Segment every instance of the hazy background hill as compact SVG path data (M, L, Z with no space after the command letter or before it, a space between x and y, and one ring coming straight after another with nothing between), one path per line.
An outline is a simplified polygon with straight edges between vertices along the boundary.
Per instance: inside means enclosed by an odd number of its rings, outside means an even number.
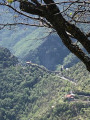
M27 61L31 61L32 63L36 63L40 65L42 65L49 69L49 70L53 70L57 69L58 64L59 66L63 65L66 67L70 67L74 64L78 62L78 60L74 55L70 54L69 50L64 46L60 39L57 35L57 34L52 33L54 34L49 35L49 32L52 30L50 29L43 28L31 27L18 25L18 26L5 27L5 29L0 30L0 46L2 46L8 48L14 55L18 57L21 62L22 60L24 64ZM3 23L12 23L16 21L18 17L19 20L19 15L11 10L8 9L8 8L1 6L0 9L0 22ZM31 21L30 21L31 23L33 22ZM7 17L8 16L10 17Z
M0 46L2 46L6 47L11 50L14 55L18 57L21 61L25 62L26 61L31 61L32 63L36 63L40 65L42 65L51 70L55 70L58 64L59 65L65 65L65 67L70 67L74 64L78 62L78 60L75 56L70 53L68 49L64 46L59 37L55 34L49 35L48 31L50 31L50 29L40 28L24 27L25 28L19 27L17 27L16 30L6 30L4 29L0 31Z

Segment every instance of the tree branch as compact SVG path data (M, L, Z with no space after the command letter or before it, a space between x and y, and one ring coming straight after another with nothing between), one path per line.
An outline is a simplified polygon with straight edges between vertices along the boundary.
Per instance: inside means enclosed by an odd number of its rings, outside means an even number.
M20 1L20 9L25 12L35 15L38 15L43 17L43 10L39 8L39 7L34 4L32 4L32 3L27 1L26 3L26 1L22 1L21 3Z
M34 24L22 23L9 23L5 24L0 24L0 26L4 26L0 29L2 29L7 26L11 26L20 25L32 26L41 27L46 27L48 26L38 24Z
M89 37L90 37L90 33L87 33L86 36Z
M89 54L90 54L90 40L88 40L87 36L85 36L83 32L81 32L79 28L77 28L73 23L73 25L68 22L65 21L65 27L66 31L67 31L72 35L82 44Z

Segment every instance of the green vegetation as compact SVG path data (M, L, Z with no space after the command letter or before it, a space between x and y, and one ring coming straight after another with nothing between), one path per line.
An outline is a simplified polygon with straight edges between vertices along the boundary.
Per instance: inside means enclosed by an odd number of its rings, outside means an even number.
M10 66L13 65L13 66L17 64L18 63L18 59L10 53L10 51L6 48L4 48L0 47L0 68L5 68Z
M63 71L63 74L68 77L74 79L74 80L77 84L78 88L77 92L78 94L82 94L83 96L83 94L90 95L90 74L85 68L84 64L80 62L79 63L70 68L68 71Z
M89 120L90 118L90 114L89 116L90 109L88 105L88 103L78 102L72 102L68 104L69 103L65 103L61 102L60 104L57 104L55 108L50 110L46 117L45 116L43 120Z
M85 71L85 68L83 68L81 76L82 79L78 79L77 82L79 84L75 85L73 82L66 80L61 79L59 75L51 72L47 70L43 67L33 64L29 64L25 66L24 66L17 64L14 67L12 64L8 67L2 67L0 73L0 92L1 90L0 97L0 120L29 120L27 119L36 120L79 120L77 119L85 120L89 120L90 116L89 117L90 107L90 102L88 101L87 100L87 96L81 97L79 96L81 91L82 92L86 93L83 95L89 95L89 85L86 83L90 81L89 78L88 72ZM11 54L8 50L4 48L0 48L0 53L2 60L0 61L1 65L6 60L12 63L12 56L11 58L9 54ZM67 102L69 101L64 101L65 95L69 93L72 90L76 95L77 99L75 101ZM71 71L76 69L79 67L75 68L74 66ZM84 78L84 82L82 82L82 86L80 83ZM16 60L17 59L13 59L14 64ZM6 59L4 59L6 55L7 55ZM79 71L78 69L78 73L79 75ZM85 88L83 87L85 84ZM66 72L63 73L67 74Z
M80 59L76 58L74 54L71 53L65 57L63 63L64 67L69 67L69 68L76 64L79 60Z

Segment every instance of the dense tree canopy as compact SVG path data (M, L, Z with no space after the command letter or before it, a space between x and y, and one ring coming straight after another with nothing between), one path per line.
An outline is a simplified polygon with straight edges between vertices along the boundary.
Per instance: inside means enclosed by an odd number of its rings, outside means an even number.
M14 11L19 15L24 16L17 18L16 14L15 16L14 14L15 19L19 19L13 22L15 23L6 23L2 22L0 23L1 29L6 26L9 25L16 25L18 24L35 26L42 27L47 27L52 29L52 32L56 32L62 40L62 41L66 47L82 61L86 66L88 71L90 71L90 56L89 58L90 50L90 38L89 40L90 34L88 29L88 33L85 33L85 30L84 32L79 28L80 24L86 24L90 25L90 1L88 0L72 0L74 1L66 0L2 0L2 2L0 2L0 5L3 6L10 8ZM87 52L87 54L83 51L77 43L77 42L81 43L83 47ZM75 42L71 39L74 38L77 40ZM22 17L24 20L22 23L21 21Z
M65 119L72 120L83 120L83 118L89 120L90 116L90 89L89 91L90 85L89 87L90 78L89 73L82 64L82 63L77 64L71 68L67 71L62 71L63 75L67 76L70 79L66 79L66 80L59 76L62 76L56 72L52 72L48 70L41 66L39 66L35 64L30 63L24 66L17 64L17 58L11 54L9 50L5 48L0 47L0 120L30 120L28 119L37 120L67 120ZM75 100L70 102L65 96L72 90L74 92L75 96Z

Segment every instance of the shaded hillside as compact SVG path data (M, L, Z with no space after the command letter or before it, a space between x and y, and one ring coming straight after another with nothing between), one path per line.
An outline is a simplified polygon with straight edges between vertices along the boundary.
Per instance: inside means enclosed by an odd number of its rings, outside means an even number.
M1 37L0 44L2 46L4 46L10 49L14 55L18 57L20 60L25 61L32 61L32 63L36 63L40 65L42 65L51 70L55 70L57 65L59 64L61 65L65 63L66 67L69 67L76 63L77 63L78 59L72 55L70 55L71 56L70 58L72 59L64 60L67 56L69 56L70 51L69 53L69 51L63 44L59 38L56 34L48 35L49 34L47 29L41 28L37 28L36 30L28 28L24 29L16 28L16 29L15 33L13 30L9 30L3 31L5 30L0 31L1 32L0 39Z
M72 82L71 81L62 79L59 75L53 72L48 72L46 69L34 64L27 64L29 65L23 66L19 65L7 67L6 69L2 68L2 70L0 73L0 120L29 120L27 119L36 120L75 120L77 119L84 118L87 120L89 120L90 117L88 113L90 112L90 106L89 102L90 101L86 102L87 97L83 99L78 96L77 91L81 85L76 85ZM69 93L71 90L76 94L78 100L70 102L66 101L65 100L65 95ZM89 76L88 77L85 68L83 69L85 73L82 76L81 74L81 78L85 77L85 83L87 83L87 79ZM89 89L85 88L88 90L83 92L88 93L90 93ZM78 83L82 80L78 80L77 84ZM83 91L82 88L81 91ZM8 60L8 55L7 58ZM3 63L3 58L2 61ZM78 73L79 75L79 70Z
M27 54L24 58L24 60L30 61L28 60L30 60L34 63L36 63L44 66L50 70L54 70L56 69L56 65L61 64L62 66L65 57L69 54L69 53L68 49L64 46L57 35L50 35L52 36L48 36L45 40L42 39L42 41L44 41L36 50L33 50Z

